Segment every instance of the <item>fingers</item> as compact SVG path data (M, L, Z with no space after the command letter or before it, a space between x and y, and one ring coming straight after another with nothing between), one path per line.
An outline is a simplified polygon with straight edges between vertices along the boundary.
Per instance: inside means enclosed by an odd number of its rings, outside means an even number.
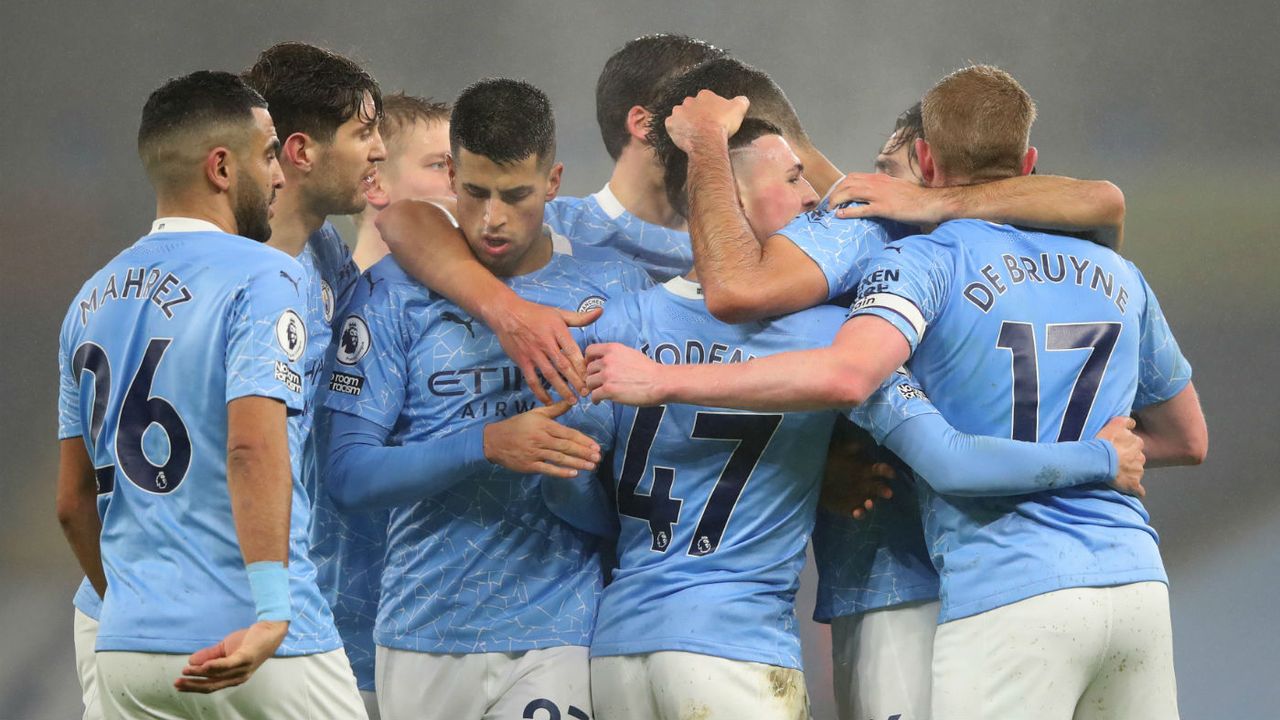
M180 692L209 694L229 687L233 687L244 683L249 679L250 675L239 676L239 677L214 680L195 678L180 678L174 682L174 687Z
M521 360L517 359L517 364L525 380L525 382L537 400L545 405L549 405L553 404L553 400L542 385L539 374L533 363L526 359Z
M576 477L579 474L577 470L569 468L564 468L545 462L537 462L531 465L532 472L557 478L568 479Z
M865 204L861 205L852 205L845 207L837 208L836 213L837 217L846 219L875 217L875 209L870 205ZM831 204L840 204L833 200Z
M572 390L566 380L545 356L538 356L535 361L539 372L543 378L551 384L552 389L560 399L566 400L577 397L576 393ZM546 404L553 404L549 394L546 399L542 401ZM541 388L541 383L536 384ZM531 382L531 386L535 383Z
M560 352L554 356L555 363L561 374L568 380L581 392L585 392L585 384L586 364L580 348L566 327L557 329L556 340Z
M603 312L603 307L599 307L588 311L580 312L573 312L565 310L558 310L567 327L583 327L597 321Z
M220 641L218 644L198 650L189 657L188 662L188 667L199 667L217 658L225 657L226 653L224 643Z
M571 400L560 400L549 405L534 409L529 412L551 419L557 418L573 407L576 403ZM556 424L557 428L560 425Z

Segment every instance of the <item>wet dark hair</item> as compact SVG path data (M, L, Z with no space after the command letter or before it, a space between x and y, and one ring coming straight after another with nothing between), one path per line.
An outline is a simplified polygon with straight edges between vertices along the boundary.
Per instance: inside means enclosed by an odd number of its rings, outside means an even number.
M668 136L663 146L665 150L657 155L663 168L664 189L669 202L674 210L681 216L687 218L689 213L687 188L688 170L688 156L672 142ZM768 135L784 135L777 126L758 118L745 118L738 130L729 140L728 146L731 151L748 146L758 138ZM665 124L661 131L666 134Z
M727 52L708 43L685 35L660 33L642 36L628 42L607 60L598 78L596 88L596 115L602 139L608 154L617 161L630 136L625 123L631 108L638 105L648 108L656 101L664 85L672 78L705 61L727 56Z
M174 168L164 168L165 161L173 155L169 143L187 143L190 136L211 134L228 125L242 125L246 132L253 126L253 108L266 108L267 104L263 97L234 74L218 71L199 71L171 79L150 94L143 108L137 139L139 153L149 177L157 184L169 180L166 176Z
M911 163L917 162L914 140L924 138L923 122L920 102L917 102L897 116L891 137L891 143L886 145L883 149L884 154L890 154L906 146Z
M461 149L483 156L500 165L516 163L536 154L540 166L554 161L556 147L554 114L549 100L543 92L525 81L503 78L486 78L474 83L463 90L454 103L450 123L450 144L456 163Z
M243 74L244 79L268 101L278 134L282 141L295 133L304 133L319 142L331 142L338 127L355 116L371 124L382 119L382 96L378 85L372 76L352 60L331 51L301 42L285 42L272 46L261 53L254 65ZM365 117L364 97L367 92L372 98L375 110L372 117Z

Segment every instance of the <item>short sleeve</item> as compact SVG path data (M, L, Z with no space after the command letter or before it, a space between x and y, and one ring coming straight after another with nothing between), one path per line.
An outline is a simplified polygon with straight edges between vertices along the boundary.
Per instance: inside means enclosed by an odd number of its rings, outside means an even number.
M1181 351L1153 291L1139 272L1139 276L1146 297L1143 312L1140 318L1139 374L1137 391L1134 402L1134 409L1139 409L1169 400L1182 391L1191 380L1192 371L1189 363Z
M60 336L58 357L59 379L58 420L58 440L83 436L82 420L78 379L75 375L73 356L75 349L71 346L75 341L69 328L73 321L70 316L65 322Z
M407 351L400 332L402 308L385 289L387 282L379 282L371 293L361 285L338 332L336 354L325 404L330 409L359 417L389 430L394 427L404 405L407 388Z
M824 205L817 209L800 215L777 233L788 238L817 264L826 278L828 286L828 299L836 298L849 292L857 286L869 259L887 243L906 234L904 226L875 219L843 219L836 217L831 209Z
M939 413L915 379L904 370L898 370L888 378L874 394L849 413L849 419L869 433L877 444L883 444L885 438L904 422L916 416Z
M930 241L928 237L916 237L893 242L882 249L869 263L858 287L857 299L849 312L850 317L861 315L874 315L891 323L904 335L914 352L929 325L941 312L946 302L955 270L954 259L945 247Z
M292 414L304 411L304 403L302 370L305 366L307 347L306 299L299 292L306 287L304 270L294 261L282 256L282 262L255 271L238 290L229 307L227 346L225 350L226 384L226 402L249 396L269 397L283 401Z

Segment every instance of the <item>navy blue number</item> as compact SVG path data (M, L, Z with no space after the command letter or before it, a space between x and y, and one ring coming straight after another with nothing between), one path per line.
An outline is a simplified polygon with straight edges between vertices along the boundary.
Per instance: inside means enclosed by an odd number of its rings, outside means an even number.
M525 707L522 717L527 720L533 720L539 710L545 710L547 714L546 720L561 720L561 714L557 705L548 699L541 698L532 701ZM589 715L583 710L571 705L566 712L572 718L576 720L590 720Z
M652 536L651 549L660 552L667 550L671 540L674 526L679 518L682 501L670 496L674 475L674 469L654 467L653 485L649 494L639 494L637 489L647 467L650 450L666 410L665 406L638 408L630 434L618 483L617 502L619 514L647 522Z
M997 347L1009 350L1012 356L1013 390L1012 439L1033 442L1038 439L1039 392L1037 354L1033 328L1029 323L1005 321L1001 326Z
M1101 323L1052 324L1047 326L1046 351L1057 351L1087 349L1091 350L1075 380L1064 415L1057 440L1063 442L1079 440L1083 431L1122 327L1120 323ZM1034 330L1029 323L1006 321L1001 324L997 347L1009 350L1012 356L1013 398L1012 439L1032 442L1038 441L1039 389L1038 363Z
M96 456L96 450L104 424L110 393L111 372L109 359L103 347L91 342L84 342L74 352L72 366L75 381L79 387L84 371L93 374L94 402L91 414L89 434L86 443L91 457ZM111 493L114 487L114 465L95 467L98 494Z
M706 503L687 550L688 555L697 557L711 554L718 548L730 518L749 479L783 417L779 414L762 414L699 412L696 416L691 439L733 441L737 443ZM648 466L650 451L666 410L665 405L638 409L629 437L618 483L617 501L619 514L645 521L651 533L653 551L664 552L669 548L683 503L681 499L670 497L676 474L673 468L655 466L650 494L639 494L637 490Z
M160 494L172 492L184 479L191 461L191 442L186 426L172 404L165 399L150 395L156 369L171 342L171 339L152 339L148 345L142 361L127 390L121 407L115 447L117 463L124 474L131 482L146 491ZM156 465L147 457L143 449L144 432L153 424L159 426L167 436L169 448L168 457L162 465Z
M1058 438L1059 442L1075 441L1080 439L1122 327L1121 322L1105 323L1056 324L1047 326L1046 351L1089 349L1090 353L1076 378L1065 413Z
M719 545L728 522L749 479L783 417L781 414L757 414L698 412L691 438L734 441L738 442L710 495L696 527L687 552L692 556L703 556L715 552Z

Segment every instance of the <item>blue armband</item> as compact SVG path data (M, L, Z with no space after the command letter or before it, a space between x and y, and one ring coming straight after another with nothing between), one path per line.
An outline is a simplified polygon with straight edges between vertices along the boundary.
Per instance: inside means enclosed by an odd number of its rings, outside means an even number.
M262 561L252 563L246 566L251 591L258 621L291 621L293 617L289 588L289 573L283 563L278 561Z

